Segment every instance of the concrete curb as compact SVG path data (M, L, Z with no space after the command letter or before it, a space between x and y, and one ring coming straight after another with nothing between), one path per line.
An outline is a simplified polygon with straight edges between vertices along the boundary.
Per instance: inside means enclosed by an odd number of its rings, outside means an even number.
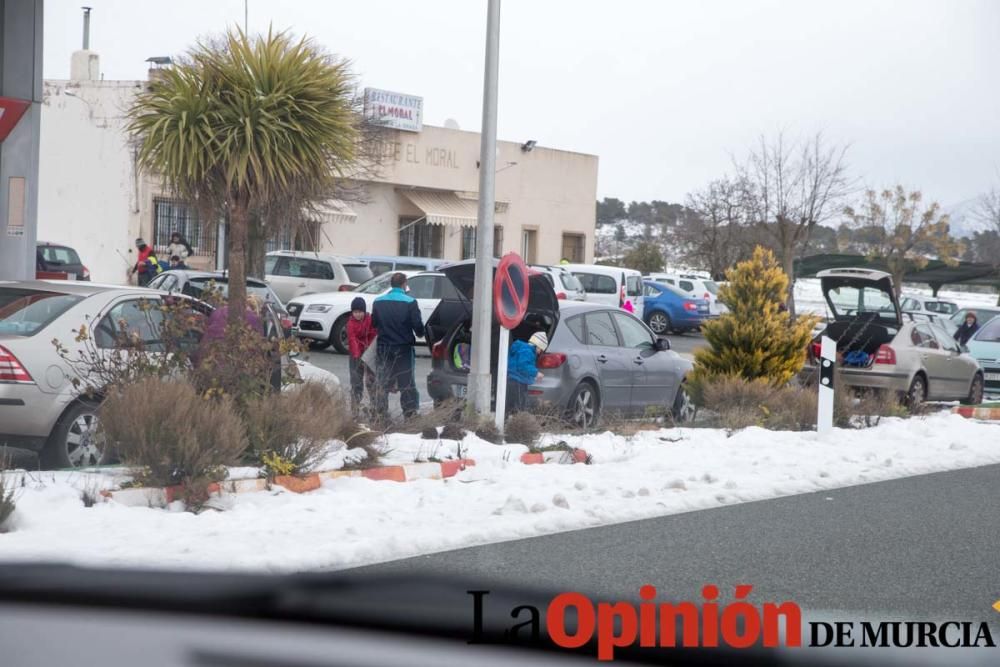
M1000 420L1000 408L986 408L970 406L966 407L956 407L952 409L953 413L958 414L964 417L985 420Z
M294 493L305 493L319 489L324 481L345 477L357 477L370 479L374 481L389 481L404 482L425 479L439 480L455 476L460 471L476 464L471 458L436 462L416 463L356 470L335 470L318 472L303 476L276 476L270 486L267 479L260 478L229 480L209 485L208 490L211 495L236 494L264 491L275 485ZM183 496L183 487L179 485L169 487L129 488L113 491L101 491L102 496L125 506L138 507L163 508Z

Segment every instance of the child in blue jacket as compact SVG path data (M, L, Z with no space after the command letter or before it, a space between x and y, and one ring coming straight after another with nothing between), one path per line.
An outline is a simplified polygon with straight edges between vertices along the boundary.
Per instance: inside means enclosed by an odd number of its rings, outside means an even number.
M527 342L516 340L510 347L508 358L508 368L506 410L507 415L526 410L528 386L534 383L540 374L538 370L536 361L538 355L545 351L548 345L547 335L539 331L532 335Z

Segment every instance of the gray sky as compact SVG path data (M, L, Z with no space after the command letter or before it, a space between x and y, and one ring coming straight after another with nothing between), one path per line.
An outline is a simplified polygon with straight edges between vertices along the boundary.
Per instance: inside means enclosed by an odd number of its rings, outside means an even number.
M821 131L833 142L852 144L847 157L855 175L870 185L904 183L953 208L1000 181L1000 2L989 0L714 0L659 1L505 0L502 4L499 137L600 155L599 196L676 201L730 169L731 154L742 155L760 133L799 136ZM423 96L426 123L439 125L453 117L466 130L480 129L486 0L249 0L249 29L285 28L312 36L329 50L352 59L362 84ZM93 6L91 46L101 54L101 69L107 79L145 78L146 57L181 53L198 37L243 24L243 0L87 0ZM70 53L81 45L80 2L45 0L45 77L67 78Z

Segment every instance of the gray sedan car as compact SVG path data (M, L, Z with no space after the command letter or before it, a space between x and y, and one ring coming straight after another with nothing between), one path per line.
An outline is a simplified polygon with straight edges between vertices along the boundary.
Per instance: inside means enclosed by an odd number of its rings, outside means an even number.
M531 288L528 313L523 324L512 332L512 338L527 339L534 331L543 330L549 335L549 347L538 359L538 367L543 377L528 388L529 403L534 409L555 411L579 427L590 428L597 424L602 414L643 415L653 408L657 411L669 411L677 421L689 421L694 415L694 407L683 382L692 364L670 350L667 339L658 339L641 320L623 310L602 304L556 300L549 282L536 273L529 277ZM428 377L428 391L435 402L464 397L469 373L465 358L458 347L470 341L471 301L456 303L444 299L427 323L427 340L432 352L432 370ZM469 266L455 265L441 269L455 284L460 294L471 293L472 278Z

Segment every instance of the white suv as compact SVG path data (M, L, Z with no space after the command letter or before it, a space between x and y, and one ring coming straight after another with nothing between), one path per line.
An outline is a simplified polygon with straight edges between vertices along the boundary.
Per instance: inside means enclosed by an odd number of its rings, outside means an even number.
M586 301L586 293L581 283L575 276L562 266L530 265L529 269L543 273L549 276L558 299L562 300L579 301Z
M654 273L643 277L648 280L673 286L681 290L693 298L702 298L709 301L709 316L717 316L729 311L727 307L718 300L718 286L713 280L686 273Z
M284 304L300 295L324 292L348 290L370 279L373 275L367 262L354 258L304 251L276 251L267 254L265 268L265 279Z

